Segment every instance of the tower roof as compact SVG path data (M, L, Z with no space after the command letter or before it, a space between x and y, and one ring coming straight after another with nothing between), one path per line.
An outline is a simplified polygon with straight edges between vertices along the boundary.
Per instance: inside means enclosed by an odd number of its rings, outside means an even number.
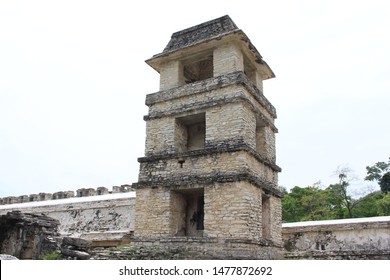
M229 16L225 14L225 16L209 21L203 23L174 33L172 34L171 39L165 48L163 53L169 52L202 42L207 41L216 37L230 33L234 31L238 31L239 29Z
M226 40L233 40L244 46L244 48L248 54L257 64L261 65L262 70L266 73L263 79L267 79L275 77L275 74L264 60L256 48L251 42L245 33L240 29L237 26L229 16L227 15L214 19L192 27L173 33L170 40L167 45L161 53L155 55L151 58L146 60L147 63L158 72L160 72L160 64L168 59L177 59L191 53L192 47L197 46L203 46L198 48L198 51L204 48L215 46Z

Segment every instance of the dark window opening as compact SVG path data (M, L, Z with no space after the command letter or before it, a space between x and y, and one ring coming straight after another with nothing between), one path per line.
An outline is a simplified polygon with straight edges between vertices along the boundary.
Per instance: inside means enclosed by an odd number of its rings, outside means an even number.
M172 203L171 207L172 211L172 222L174 226L174 236L202 236L204 228L204 189L196 189L194 190L190 190L174 191L172 194Z
M205 145L206 124L205 121L205 113L201 113L195 115L187 116L176 119L175 135L175 139L177 151L181 152L188 151L204 149Z
M192 83L194 82L204 80L213 77L213 56L211 55L206 58L203 57L203 59L192 60L185 62L184 63L183 71L184 71L183 75L185 80L185 83Z
M199 195L196 200L196 211L194 211L192 216L190 220L191 223L196 225L196 230L204 230L204 197L203 195Z

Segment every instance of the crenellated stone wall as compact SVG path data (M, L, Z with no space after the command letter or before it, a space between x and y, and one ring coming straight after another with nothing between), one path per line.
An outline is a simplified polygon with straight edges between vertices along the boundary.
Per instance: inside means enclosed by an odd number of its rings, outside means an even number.
M44 214L59 221L59 231L61 235L81 237L98 242L119 240L127 235L131 235L134 230L135 192L133 192L130 185L123 185L119 187L113 187L111 192L106 188L100 187L96 189L81 189L77 190L77 197L74 196L65 198L65 195L73 194L73 192L58 192L51 195L37 196L44 198L52 198L52 199L0 205L0 215L5 215L9 212L14 211L21 211L22 213L37 214Z
M43 193L26 195L22 195L17 197L13 196L0 198L0 205L5 205L10 204L31 202L44 201L62 199L71 198L75 197L74 191L59 191L52 194L50 193ZM131 185L127 184L119 186L113 186L111 191L105 187L99 187L95 189L93 188L85 188L77 189L76 193L76 197L85 197L99 195L128 192L133 191Z

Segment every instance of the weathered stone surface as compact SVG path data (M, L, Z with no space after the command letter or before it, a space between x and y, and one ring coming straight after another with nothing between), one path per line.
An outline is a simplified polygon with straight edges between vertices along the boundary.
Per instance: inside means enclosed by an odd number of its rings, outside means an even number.
M372 218L352 219L308 222L284 224L283 229L283 237L285 253L285 257L291 259L390 259L390 217L374 217Z
M39 193L38 196L39 196L39 200L42 201L51 200L52 198L52 194L50 193Z
M91 257L89 253L83 251L73 250L67 249L65 248L61 250L61 254L66 257L69 257L75 259L82 260L86 260L90 258Z
M109 192L107 188L103 187L98 187L97 190L97 195L100 195L109 194Z
M147 122L146 155L151 155L163 153L174 153L180 151L177 140L176 119L184 115L190 116L195 114L195 112L201 112L205 114L206 131L205 140L205 148L214 147L220 142L225 141L230 141L234 138L240 137L246 145L256 150L264 156L275 163L275 144L274 133L278 131L273 122L274 113L270 114L273 108L272 105L268 106L269 102L259 97L263 94L253 92L244 87L240 84L233 83L226 87L222 84L215 82L220 78L215 78L206 81L202 81L172 89L173 93L169 93L170 97L163 98L155 103L149 105L149 114L144 118ZM259 141L256 136L256 127L265 127L262 133L266 146L260 149ZM208 91L204 89L205 83L210 83L214 81L215 89ZM241 79L240 77L245 75L241 73L231 73L232 79ZM155 97L150 99L157 99L157 96L164 96L167 91L155 93ZM197 88L202 91L198 93ZM259 145L259 149L255 148ZM268 110L264 108L271 108Z
M77 192L77 197L81 197L92 196L96 195L97 191L95 189L91 188L81 188L83 189L78 189Z
M0 216L0 252L3 253L12 255L22 259L41 259L46 253L54 251L57 249L57 244L55 239L58 235L57 230L59 222L52 218L42 215L29 214L18 211L12 211L14 212L9 212L5 215Z
M11 255L4 254L0 254L0 260L17 260L19 259Z
M61 192L57 192L53 194L52 198L53 200L56 199L62 199L74 197L74 192L72 191L59 191Z
M73 246L77 248L81 248L86 249L90 248L91 244L91 241L79 238L69 237L64 237L62 240L62 246Z
M91 256L89 252L91 248L91 241L80 238L70 237L65 237L62 239L61 246L61 258L64 259L72 259L85 260L90 258Z
M155 56L146 62L160 73L160 91L147 96L146 101L149 111L145 117L146 125L145 157L139 158L140 170L138 183L133 184L137 192L135 231L132 241L134 245L151 246L164 244L168 247L182 247L201 252L209 256L232 258L277 258L282 247L281 228L281 205L280 200L283 195L277 187L277 174L281 169L276 165L275 136L277 129L274 124L276 110L264 96L262 90L262 80L273 77L272 71L262 60L256 49L251 45L243 32L236 27L229 17L222 17L173 34L171 40L163 53Z
M220 18L212 20L190 28L180 31L173 33L171 39L166 47L165 46L164 52L169 52L175 50L197 43L204 41L216 36L231 32L238 29L234 22L230 18L229 16L225 16Z
M256 259L283 259L282 250L281 246L276 246L270 241L254 242L245 238L239 239L229 238L231 239L219 238L189 237L182 237L170 238L166 237L154 238L144 238L134 239L136 245L133 245L133 248L143 248L146 252L155 250L160 251L164 250L168 253L166 257L168 259L174 259L176 255L172 252L180 252L181 258L188 259Z
M134 215L135 199L133 193L118 193L88 197L77 197L59 200L57 204L50 202L25 203L23 207L18 208L16 203L13 209L11 204L6 208L0 206L0 215L5 214L10 211L14 210L18 210L24 213L38 214L43 213L49 217L60 221L58 228L59 233L63 235L69 235L78 236L82 235L86 239L89 233L93 233L96 239L97 233L114 232L124 232L124 234L134 230Z
M119 247L107 249L105 248L97 248L91 251L91 259L98 260L172 260L195 259L208 259L207 257L197 252L194 252L184 248L164 247L158 246L139 246L125 245Z

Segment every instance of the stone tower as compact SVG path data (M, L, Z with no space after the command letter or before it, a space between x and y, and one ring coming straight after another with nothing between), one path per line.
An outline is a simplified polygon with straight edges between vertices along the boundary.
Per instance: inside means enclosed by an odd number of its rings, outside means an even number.
M217 19L174 33L164 51L145 61L160 74L160 91L147 95L146 102L150 112L143 118L146 122L146 139L145 156L139 159L140 165L139 180L136 184L136 214L134 242L142 245L179 246L199 251L211 257L222 258L277 258L282 244L281 229L281 193L277 187L277 175L281 170L275 163L275 134L277 130L274 124L276 113L275 109L263 94L263 81L275 75L245 34L227 15Z

